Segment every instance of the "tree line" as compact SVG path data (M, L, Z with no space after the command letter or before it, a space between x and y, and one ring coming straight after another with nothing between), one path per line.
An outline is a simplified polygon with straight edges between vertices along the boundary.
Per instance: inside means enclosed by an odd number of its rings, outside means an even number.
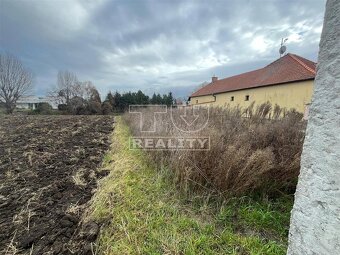
M50 96L58 103L58 109L65 112L73 114L109 114L112 112L122 112L128 109L129 105L143 105L152 104L173 105L175 101L171 92L167 94L162 95L154 93L151 98L140 90L136 92L129 92L121 94L118 92L113 93L109 92L103 102L98 91L91 81L80 82L74 73L67 71L59 71L56 88L50 92Z
M58 109L64 113L75 114L108 114L112 112L122 112L128 109L129 105L140 105L155 104L171 106L175 104L175 100L171 92L167 94L162 95L154 93L151 97L145 94L140 89L136 92L128 92L120 94L119 92L109 92L103 101L97 89L91 81L80 81L75 74L69 71L59 71L57 77L57 86L51 90L48 95L52 100L58 104ZM12 55L8 54L0 54L0 106L5 108L7 113L12 114L15 108L17 101L21 98L28 95L32 92L33 84L33 75L31 71L25 67L19 59ZM47 103L40 103L36 113L48 113L53 108Z
M175 104L175 100L171 92L162 95L154 93L152 97L148 97L150 96L144 94L141 90L136 91L138 92L129 92L121 94L117 92L114 93L110 92L107 94L106 99L105 101L110 103L114 112L122 112L128 109L129 105L145 105L149 104L158 105L165 105L170 106Z

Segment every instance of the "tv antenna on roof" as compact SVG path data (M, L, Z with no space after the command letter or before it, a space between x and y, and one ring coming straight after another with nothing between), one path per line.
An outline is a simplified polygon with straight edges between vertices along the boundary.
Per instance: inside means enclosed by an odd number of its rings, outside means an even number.
M282 38L281 41L280 50L279 48L280 58L281 58L284 53L285 53L287 48L284 44L288 39L289 38Z

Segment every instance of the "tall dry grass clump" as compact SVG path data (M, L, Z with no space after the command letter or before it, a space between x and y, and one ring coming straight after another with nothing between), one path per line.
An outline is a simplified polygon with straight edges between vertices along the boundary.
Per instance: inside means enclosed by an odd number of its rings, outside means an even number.
M247 195L257 193L269 196L275 196L283 192L288 193L294 192L300 167L300 158L304 137L305 123L302 119L302 115L293 110L287 111L277 106L273 107L268 103L255 107L254 103L244 110L237 108L210 108L208 123L203 129L193 134L178 130L172 123L169 111L165 114L156 114L156 133L140 133L140 115L127 113L123 117L129 126L134 136L160 136L165 137L170 136L175 137L210 136L210 150L206 151L175 150L167 151L148 151L147 153L158 166L171 170L173 179L181 190L188 192L202 190L208 190L227 197ZM153 125L153 112L144 118L144 126Z

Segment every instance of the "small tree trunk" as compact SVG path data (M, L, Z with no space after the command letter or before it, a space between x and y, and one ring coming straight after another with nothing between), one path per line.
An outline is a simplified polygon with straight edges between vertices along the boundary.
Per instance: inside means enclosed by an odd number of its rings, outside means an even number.
M16 107L12 105L14 104L9 103L5 103L6 111L7 114L12 114L15 108Z

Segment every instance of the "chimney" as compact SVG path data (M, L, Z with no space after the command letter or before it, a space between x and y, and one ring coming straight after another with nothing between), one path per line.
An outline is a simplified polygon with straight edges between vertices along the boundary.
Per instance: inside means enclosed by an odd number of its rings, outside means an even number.
M218 79L218 77L214 76L212 78L212 83L216 82Z

